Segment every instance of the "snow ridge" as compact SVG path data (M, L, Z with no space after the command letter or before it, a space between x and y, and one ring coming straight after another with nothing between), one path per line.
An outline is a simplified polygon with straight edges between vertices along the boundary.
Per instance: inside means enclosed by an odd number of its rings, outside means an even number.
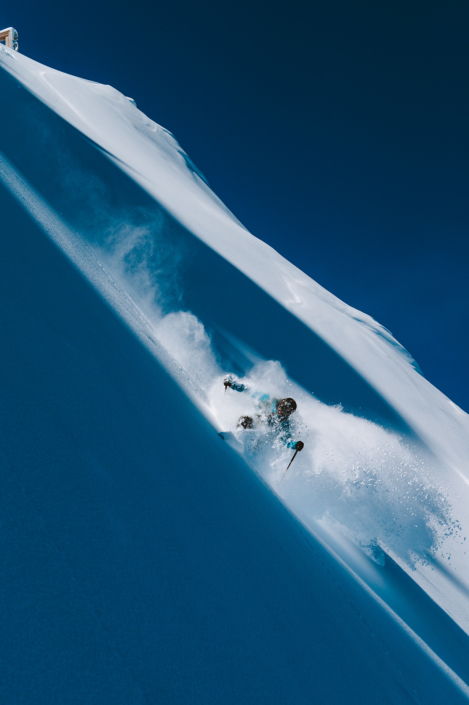
M163 682L166 702L187 701L190 685L209 702L248 702L261 688L268 702L330 702L375 702L378 685L385 678L389 702L467 702L469 677L469 575L466 558L469 418L424 379L411 355L377 322L343 303L245 230L214 194L175 139L111 87L75 78L0 50L0 87L17 109L1 114L0 190L6 223L20 223L18 238L4 239L13 267L3 269L4 329L21 354L2 353L16 387L5 384L5 398L20 420L3 438L5 474L12 479L17 466L49 528L95 614L102 614L104 629L122 644L119 653L128 670L114 702L152 701ZM260 428L248 433L237 426L239 415L256 412L250 397L223 388L226 373L275 398L292 396L299 402L293 429L306 445L284 477L291 454ZM247 673L248 693L229 664L229 649L215 624L226 617ZM183 672L181 685L154 668L162 654L153 637L163 623L171 655L167 673ZM86 550L73 543L88 532L80 497L88 495L92 518L107 540L91 539ZM30 474L30 458L49 458L40 465L55 508ZM36 340L37 356L25 346L24 331L14 323L22 310ZM110 589L126 615L130 599L138 618L118 618L103 596ZM117 564L109 586L99 567L109 548ZM297 661L282 666L282 635L285 628ZM209 675L211 661L230 671L231 686ZM154 610L153 584L163 593L169 612ZM33 436L36 449L30 457L21 428ZM247 648L245 634L251 619L259 626ZM192 640L201 648L201 668L194 667ZM31 388L21 392L25 366L31 373ZM43 389L43 377L52 378L53 401ZM136 637L127 651L122 640L128 628ZM271 660L277 672L270 685L265 663ZM115 667L107 664L110 682L121 682ZM318 660L313 679L309 670L313 651ZM67 487L68 467L79 494ZM230 441L221 441L218 431L230 431ZM140 641L151 655L141 661ZM224 592L231 595L233 610L225 604ZM340 658L343 680L334 677ZM177 621L176 637L170 636L172 619ZM67 529L63 540L57 511ZM20 265L28 275L21 286ZM106 686L96 673L98 691ZM155 472L155 456L164 458ZM310 634L314 623L322 637ZM277 586L268 596L264 585ZM77 460L67 457L73 445ZM46 426L40 411L44 399ZM215 603L218 617L209 617Z

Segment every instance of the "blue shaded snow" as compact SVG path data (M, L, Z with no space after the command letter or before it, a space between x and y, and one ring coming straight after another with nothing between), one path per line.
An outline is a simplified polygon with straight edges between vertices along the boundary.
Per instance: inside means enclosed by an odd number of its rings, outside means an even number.
M229 263L195 238L87 139L4 73L0 73L2 93L14 92L17 110L0 116L4 171L15 170L29 181L43 210L34 220L26 202L0 185L3 256L0 261L0 322L6 344L1 348L0 447L3 487L2 597L5 615L0 642L3 668L2 691L5 702L348 703L467 702L467 637L428 599L420 617L412 622L411 589L389 560L382 568L362 554L350 570L340 556L341 547L326 548L325 537L338 521L354 541L370 549L379 531L383 545L412 560L408 551L427 556L438 539L432 520L451 531L447 501L428 467L412 495L405 498L405 485L421 471L413 454L421 445L405 421L366 380L320 338ZM241 457L219 438L208 416L235 428L238 408L222 391L223 372L232 371L278 395L293 389L303 411L298 424L309 446L280 487L284 458L270 448ZM145 348L130 324L118 316L112 299L105 300L90 283L91 274L108 282L110 274L140 309L151 342ZM77 268L50 240L55 224L52 213L96 254L96 271ZM200 405L177 384L161 363L160 344L172 355L199 394ZM310 532L280 503L270 487L310 526ZM409 534L412 512L422 521L422 532ZM367 572L374 593L362 582ZM399 527L391 525L396 511Z

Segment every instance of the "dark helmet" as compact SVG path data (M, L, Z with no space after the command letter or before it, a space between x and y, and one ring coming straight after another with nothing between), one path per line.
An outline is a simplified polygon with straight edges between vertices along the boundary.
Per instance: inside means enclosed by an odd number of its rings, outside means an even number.
M246 416L241 416L238 422L237 426L246 429L252 429L253 427L253 421L252 417Z
M296 410L297 406L295 400L291 398L286 398L277 401L276 405L278 413L282 416L288 416Z

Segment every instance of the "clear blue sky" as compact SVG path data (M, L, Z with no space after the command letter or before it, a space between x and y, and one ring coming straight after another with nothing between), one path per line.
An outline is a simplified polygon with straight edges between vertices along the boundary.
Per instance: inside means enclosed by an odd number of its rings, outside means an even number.
M414 355L427 378L464 409L469 412L469 384L466 361L469 338L469 297L467 289L469 266L469 98L469 5L465 2L440 3L286 2L282 5L256 1L231 3L173 1L164 4L139 0L124 4L98 0L76 3L5 0L0 11L0 28L12 25L19 31L20 51L33 59L74 75L109 84L135 99L145 114L172 131L220 197L251 232L267 242L341 299L378 319Z

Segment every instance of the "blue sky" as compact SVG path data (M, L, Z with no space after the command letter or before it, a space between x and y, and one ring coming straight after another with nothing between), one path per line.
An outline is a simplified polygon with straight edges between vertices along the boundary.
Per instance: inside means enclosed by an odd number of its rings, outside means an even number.
M127 4L85 0L78 4L5 1L0 10L0 27L14 25L19 32L20 51L33 59L75 75L112 85L135 99L144 113L173 132L217 193L246 227L347 303L366 312L385 325L416 358L427 378L459 405L469 412L469 381L465 370L469 338L469 297L467 292L469 211L468 152L469 5L453 1L448 7L426 3L404 3L296 2L274 5L266 2L192 3L177 0L165 5L137 0Z

